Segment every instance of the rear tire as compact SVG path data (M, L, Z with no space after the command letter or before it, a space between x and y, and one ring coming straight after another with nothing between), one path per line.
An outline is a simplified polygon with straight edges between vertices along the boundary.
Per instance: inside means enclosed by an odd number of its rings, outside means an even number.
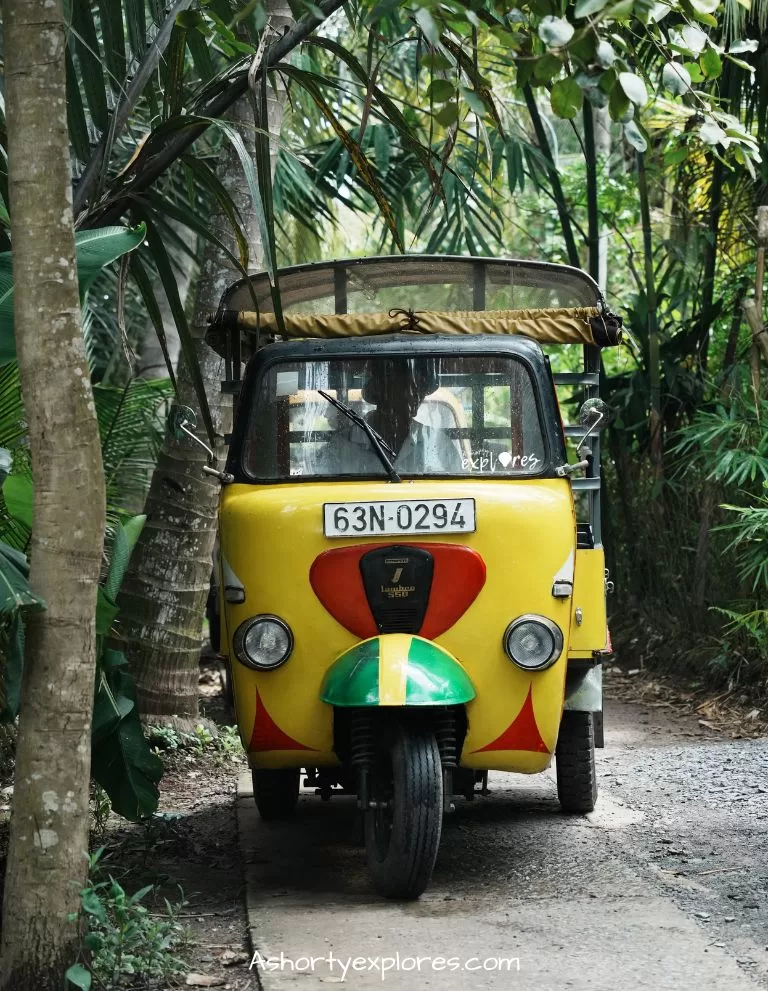
M300 770L253 770L252 775L254 798L261 818L267 821L275 821L288 819L293 815L298 801L300 778Z
M387 751L377 769L379 783L373 788L376 801L387 800L387 807L369 809L365 814L365 840L369 870L376 890L387 898L416 899L421 895L429 883L437 856L442 826L443 804L443 788L440 752L433 734L397 726Z
M571 814L584 814L594 810L597 798L597 783L595 765L595 752L593 714L567 710L563 712L556 749L556 771L558 795L563 812Z

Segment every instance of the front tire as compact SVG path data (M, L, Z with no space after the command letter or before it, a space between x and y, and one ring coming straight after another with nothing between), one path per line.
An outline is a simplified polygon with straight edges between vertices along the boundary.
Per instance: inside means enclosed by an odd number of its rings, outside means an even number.
M262 819L269 821L276 821L288 819L293 815L298 801L300 778L300 770L253 770L252 775L254 799Z
M417 899L429 884L436 859L441 835L443 808L443 786L440 753L433 734L397 726L390 743L377 767L377 783L374 789L375 800L387 805L369 809L365 814L365 841L369 869L376 891L388 898Z
M584 814L594 810L597 798L597 783L595 765L595 751L593 717L592 713L572 711L563 711L556 749L556 771L558 795L563 812L573 814Z

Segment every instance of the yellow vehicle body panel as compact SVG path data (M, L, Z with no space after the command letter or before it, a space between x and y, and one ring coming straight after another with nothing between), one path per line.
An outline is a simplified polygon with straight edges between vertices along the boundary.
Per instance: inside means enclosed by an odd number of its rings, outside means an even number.
M602 651L606 648L608 635L605 593L605 565L604 552L602 548L578 549L576 553L572 605L572 625L569 649L569 656L573 658L590 658L594 651ZM578 622L577 611L579 609L581 622Z
M468 729L460 760L462 767L537 772L548 766L556 741L562 712L567 658L571 645L574 598L554 598L552 583L585 563L578 596L593 631L605 583L596 558L583 558L576 550L576 530L571 489L567 480L468 480L417 480L394 485L386 481L314 482L227 486L223 491L220 512L221 558L226 575L235 576L246 590L244 603L224 602L222 639L231 656L234 631L247 619L263 612L277 615L289 625L295 636L294 650L285 665L268 672L255 672L232 657L233 687L241 735L253 768L328 766L338 762L333 750L333 709L320 700L322 681L336 658L360 641L327 612L308 580L312 563L324 551L354 545L449 543L468 546L480 554L486 565L486 583L465 613L434 641L458 661L473 683L477 696L466 705ZM323 533L324 502L475 498L477 529L475 533L366 538L326 538ZM528 612L548 617L561 627L565 645L557 662L545 672L523 672L508 659L501 643L509 622ZM396 691L402 672L393 670L383 676L388 691ZM594 589L587 587L587 575L600 577ZM579 630L580 643L585 643L586 630Z

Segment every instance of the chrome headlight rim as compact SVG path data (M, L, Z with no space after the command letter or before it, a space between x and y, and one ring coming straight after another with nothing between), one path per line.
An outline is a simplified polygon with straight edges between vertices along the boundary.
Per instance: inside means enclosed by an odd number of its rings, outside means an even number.
M556 623L547 617L537 614L523 614L510 623L503 634L502 643L505 654L521 671L534 672L540 672L549 668L558 660L562 653L564 644L564 639L562 631ZM536 623L546 628L553 638L553 648L548 658L543 662L535 666L526 665L519 662L513 655L508 645L510 636L516 628L525 623Z
M252 671L268 671L275 670L287 662L292 654L294 646L294 637L291 629L285 620L274 614L261 614L250 617L241 623L235 632L233 639L233 646L235 655L238 661ZM283 657L277 662L270 664L261 664L253 660L245 651L245 640L251 628L266 621L271 622L282 628L288 638L288 647Z

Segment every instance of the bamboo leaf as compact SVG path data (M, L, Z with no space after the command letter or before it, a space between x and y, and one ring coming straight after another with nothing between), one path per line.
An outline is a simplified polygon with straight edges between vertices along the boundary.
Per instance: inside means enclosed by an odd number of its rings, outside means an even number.
M442 41L443 45L456 59L461 69L472 83L475 92L482 101L487 111L501 134L504 135L504 127L489 86L478 70L469 54L449 37L444 37Z

